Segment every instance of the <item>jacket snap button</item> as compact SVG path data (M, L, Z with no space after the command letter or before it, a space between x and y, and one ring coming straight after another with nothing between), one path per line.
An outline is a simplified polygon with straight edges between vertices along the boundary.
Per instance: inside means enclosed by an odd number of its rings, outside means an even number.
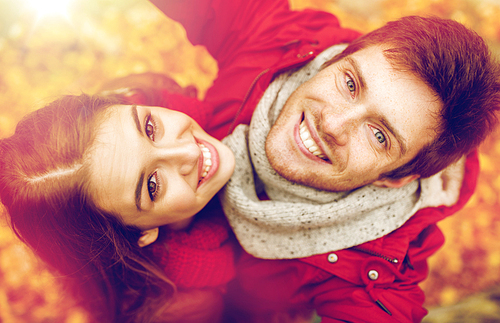
M370 270L368 273L368 275L369 279L373 280L377 280L379 276L379 273L375 270Z
M330 253L328 256L328 261L331 263L336 263L338 260L338 256L334 253Z

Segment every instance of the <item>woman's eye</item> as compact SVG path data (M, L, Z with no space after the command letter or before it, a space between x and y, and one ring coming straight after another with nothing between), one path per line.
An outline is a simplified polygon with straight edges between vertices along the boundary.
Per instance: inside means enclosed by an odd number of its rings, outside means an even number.
M153 141L154 141L155 127L154 121L152 119L150 114L146 120L145 127L145 132L149 139Z
M350 92L353 93L356 91L356 85L354 81L351 77L347 75L346 78L347 79L346 82L347 87Z
M372 128L374 135L380 144L381 143L385 143L386 141L386 139L383 133L377 129L376 128Z
M148 184L147 182L148 188L148 192L150 197L152 201L154 201L157 195L158 189L158 181L157 172L154 172L148 179Z

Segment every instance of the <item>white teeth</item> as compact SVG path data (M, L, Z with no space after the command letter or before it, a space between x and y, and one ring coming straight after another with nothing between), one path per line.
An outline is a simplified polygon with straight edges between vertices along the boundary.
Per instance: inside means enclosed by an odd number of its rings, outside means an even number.
M307 127L302 127L303 123L301 123L300 131L301 137L304 140L306 140L310 138L310 134L307 129Z
M204 178L208 173L212 165L211 154L209 149L202 144L200 143L198 143L198 144L203 155L203 161L204 167L203 172L201 176L200 180Z
M299 133L303 143L306 148L314 155L322 159L327 159L327 155L323 154L319 147L316 143L312 138L310 133L306 125L305 126L305 121L302 121L299 128Z
M303 138L303 142L306 147L306 148L310 149L309 148L314 146L315 144L316 143L312 140L310 139L304 140Z

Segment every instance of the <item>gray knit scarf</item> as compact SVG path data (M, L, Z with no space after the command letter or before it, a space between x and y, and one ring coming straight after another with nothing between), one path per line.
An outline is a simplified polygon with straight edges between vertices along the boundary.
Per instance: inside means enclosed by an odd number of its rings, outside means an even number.
M235 153L236 165L234 173L220 195L225 213L239 241L245 250L256 257L271 259L283 259L304 257L347 248L384 236L404 224L419 208L444 204L450 205L456 202L462 178L459 174L454 185L449 186L437 181L425 183L425 195L422 189L422 181L414 181L401 188L381 188L369 185L348 192L327 192L288 181L275 172L270 165L265 154L265 141L270 129L291 93L301 84L316 74L323 63L344 49L346 45L337 45L326 50L311 62L301 69L280 75L267 89L255 110L250 126L240 125L223 141ZM261 201L257 196L264 189L270 200ZM442 192L445 185L454 192ZM437 191L428 187L439 186Z

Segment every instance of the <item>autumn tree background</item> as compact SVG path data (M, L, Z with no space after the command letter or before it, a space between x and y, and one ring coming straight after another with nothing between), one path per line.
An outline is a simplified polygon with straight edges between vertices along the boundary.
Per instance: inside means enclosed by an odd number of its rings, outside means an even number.
M13 134L17 122L26 114L64 94L94 93L104 81L134 73L159 72L172 76L181 86L193 85L198 88L200 99L216 77L217 67L215 62L202 47L193 47L187 41L182 27L164 16L146 0L63 0L53 9L50 4L58 1L38 0L0 0L0 139ZM471 200L461 212L439 223L446 237L446 245L430 261L431 270L429 277L422 285L427 295L427 308L445 307L462 301L470 295L498 286L500 282L500 164L500 132L496 131L480 149L481 175L476 192ZM23 322L56 322L87 323L85 315L67 296L55 277L15 238L3 215L0 227L0 323ZM500 55L500 0L290 0L292 7L298 10L308 7L320 9L334 13L344 26L366 32L404 15L435 15L456 20L472 28L487 40L496 56Z

